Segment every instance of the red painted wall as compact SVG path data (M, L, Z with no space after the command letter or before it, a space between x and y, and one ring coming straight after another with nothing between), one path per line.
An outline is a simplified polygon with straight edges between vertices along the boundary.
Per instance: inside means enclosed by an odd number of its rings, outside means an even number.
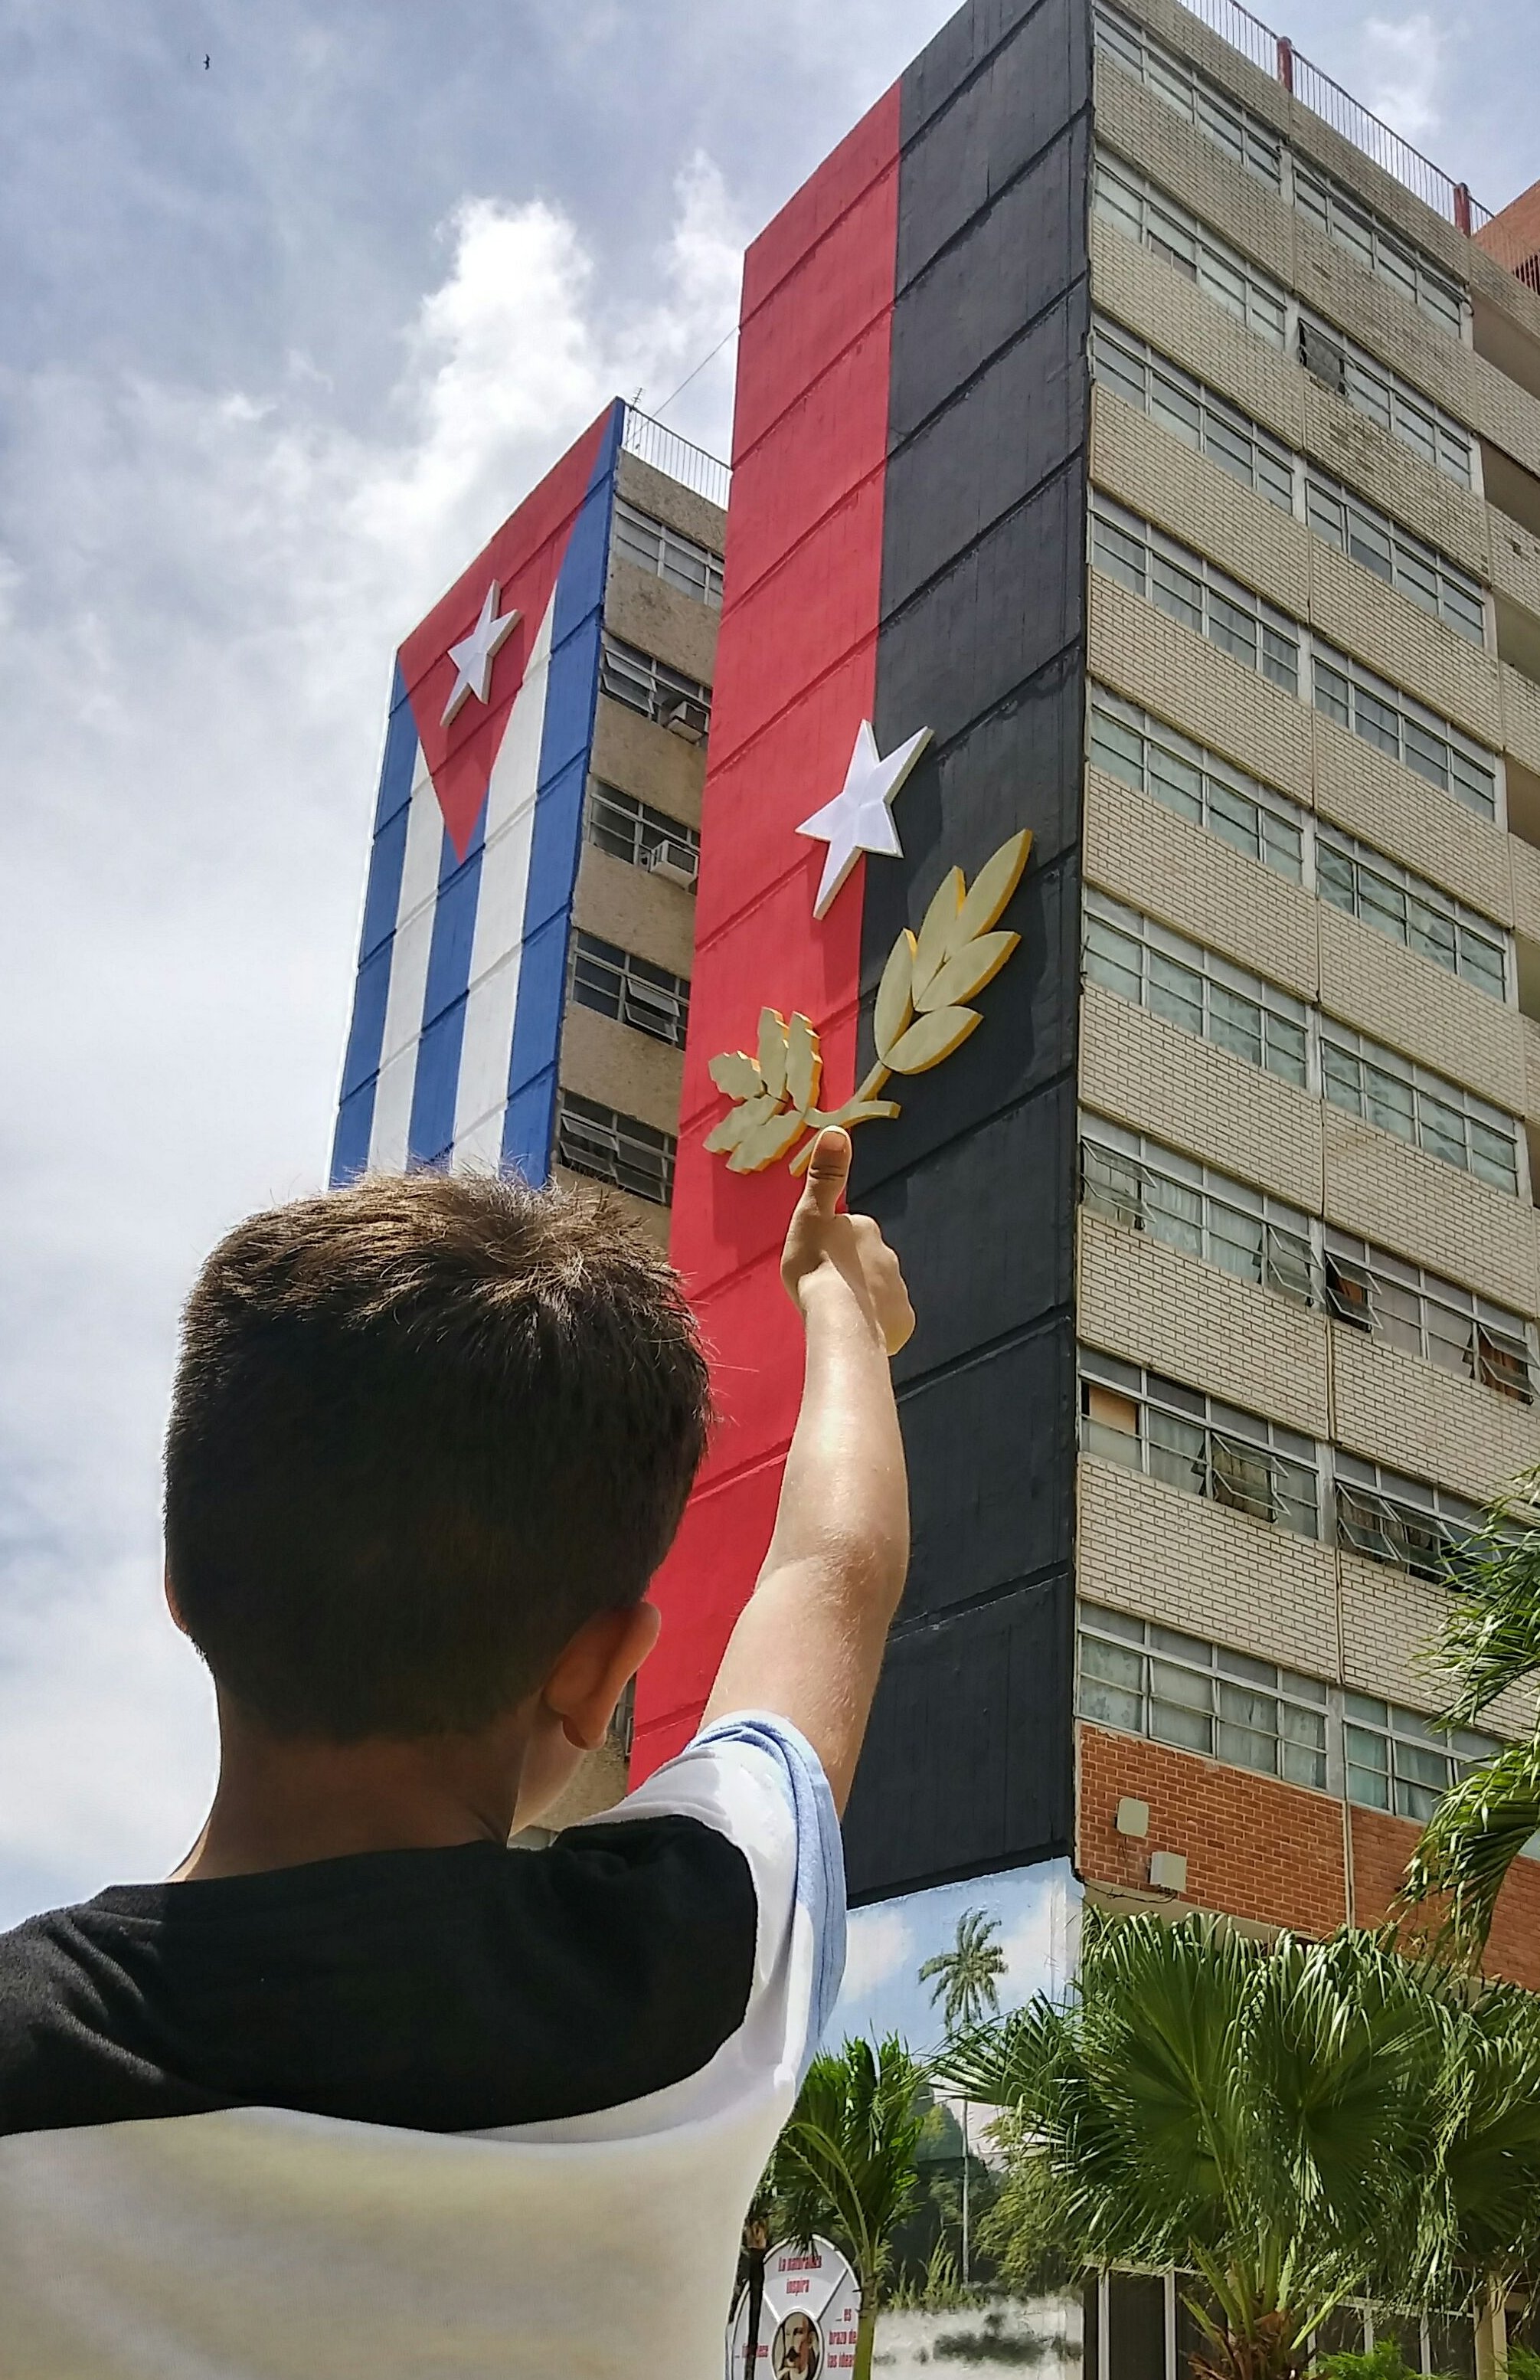
M720 1425L677 1543L656 1585L664 1634L639 1679L632 1778L638 1780L687 1740L767 1546L801 1381L800 1329L779 1281L778 1255L796 1188L782 1163L758 1175L734 1176L700 1144L726 1105L706 1071L716 1052L755 1044L759 1007L801 1008L821 1032L826 1105L853 1089L862 892L860 862L821 924L811 909L825 847L795 835L796 825L839 790L861 719L871 717L879 613L896 230L899 119L896 86L868 114L752 246L746 260L722 618L718 647L671 1247L711 1349Z

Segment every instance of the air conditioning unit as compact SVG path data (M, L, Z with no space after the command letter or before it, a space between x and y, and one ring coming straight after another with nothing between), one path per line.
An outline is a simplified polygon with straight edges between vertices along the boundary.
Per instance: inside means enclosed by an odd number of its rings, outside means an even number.
M695 890L698 872L698 853L693 845L681 840L666 839L642 849L641 865L649 872L687 890Z
M704 739L709 722L709 714L704 704L693 698L680 697L666 705L662 712L661 722L669 731L687 742L697 745Z

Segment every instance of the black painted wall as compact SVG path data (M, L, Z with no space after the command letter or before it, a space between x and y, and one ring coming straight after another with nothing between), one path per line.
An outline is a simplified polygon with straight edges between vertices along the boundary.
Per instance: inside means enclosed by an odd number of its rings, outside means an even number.
M878 1218L903 1257L920 1325L897 1366L915 1520L914 1561L845 1828L852 1892L864 1900L1070 1852L1073 1835L1073 1585L1075 1444L1073 1286L1080 832L1083 763L1091 29L1088 0L970 0L904 75L876 735L884 751L924 724L936 739L899 798L904 859L867 869L863 933L863 1072L871 1060L869 1005L895 935L918 922L948 868L974 871L1018 827L1035 834L1028 871L1006 917L1023 944L978 1001L985 1019L961 1050L904 1096L902 1119L855 1137L854 1203Z

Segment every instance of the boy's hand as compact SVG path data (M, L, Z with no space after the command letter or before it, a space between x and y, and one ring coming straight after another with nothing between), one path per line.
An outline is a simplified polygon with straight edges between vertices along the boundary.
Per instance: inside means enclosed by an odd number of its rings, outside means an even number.
M840 1127L821 1131L812 1152L805 1189L793 1214L782 1253L781 1278L806 1321L811 1302L839 1284L853 1294L880 1337L890 1357L899 1351L913 1333L916 1320L897 1259L873 1220L839 1211L838 1203L845 1188L851 1163L851 1137Z

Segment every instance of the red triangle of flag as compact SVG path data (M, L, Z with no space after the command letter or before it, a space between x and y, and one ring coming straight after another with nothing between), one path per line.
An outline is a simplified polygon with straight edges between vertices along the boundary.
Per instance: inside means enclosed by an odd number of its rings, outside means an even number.
M457 857L466 856L515 699L524 682L528 658L554 589L573 526L586 494L612 408L605 410L503 526L400 648L399 660L415 724L447 831ZM469 693L445 724L443 716L458 674L449 650L476 626L490 584L498 585L497 615L516 612L519 619L492 657L486 702Z

